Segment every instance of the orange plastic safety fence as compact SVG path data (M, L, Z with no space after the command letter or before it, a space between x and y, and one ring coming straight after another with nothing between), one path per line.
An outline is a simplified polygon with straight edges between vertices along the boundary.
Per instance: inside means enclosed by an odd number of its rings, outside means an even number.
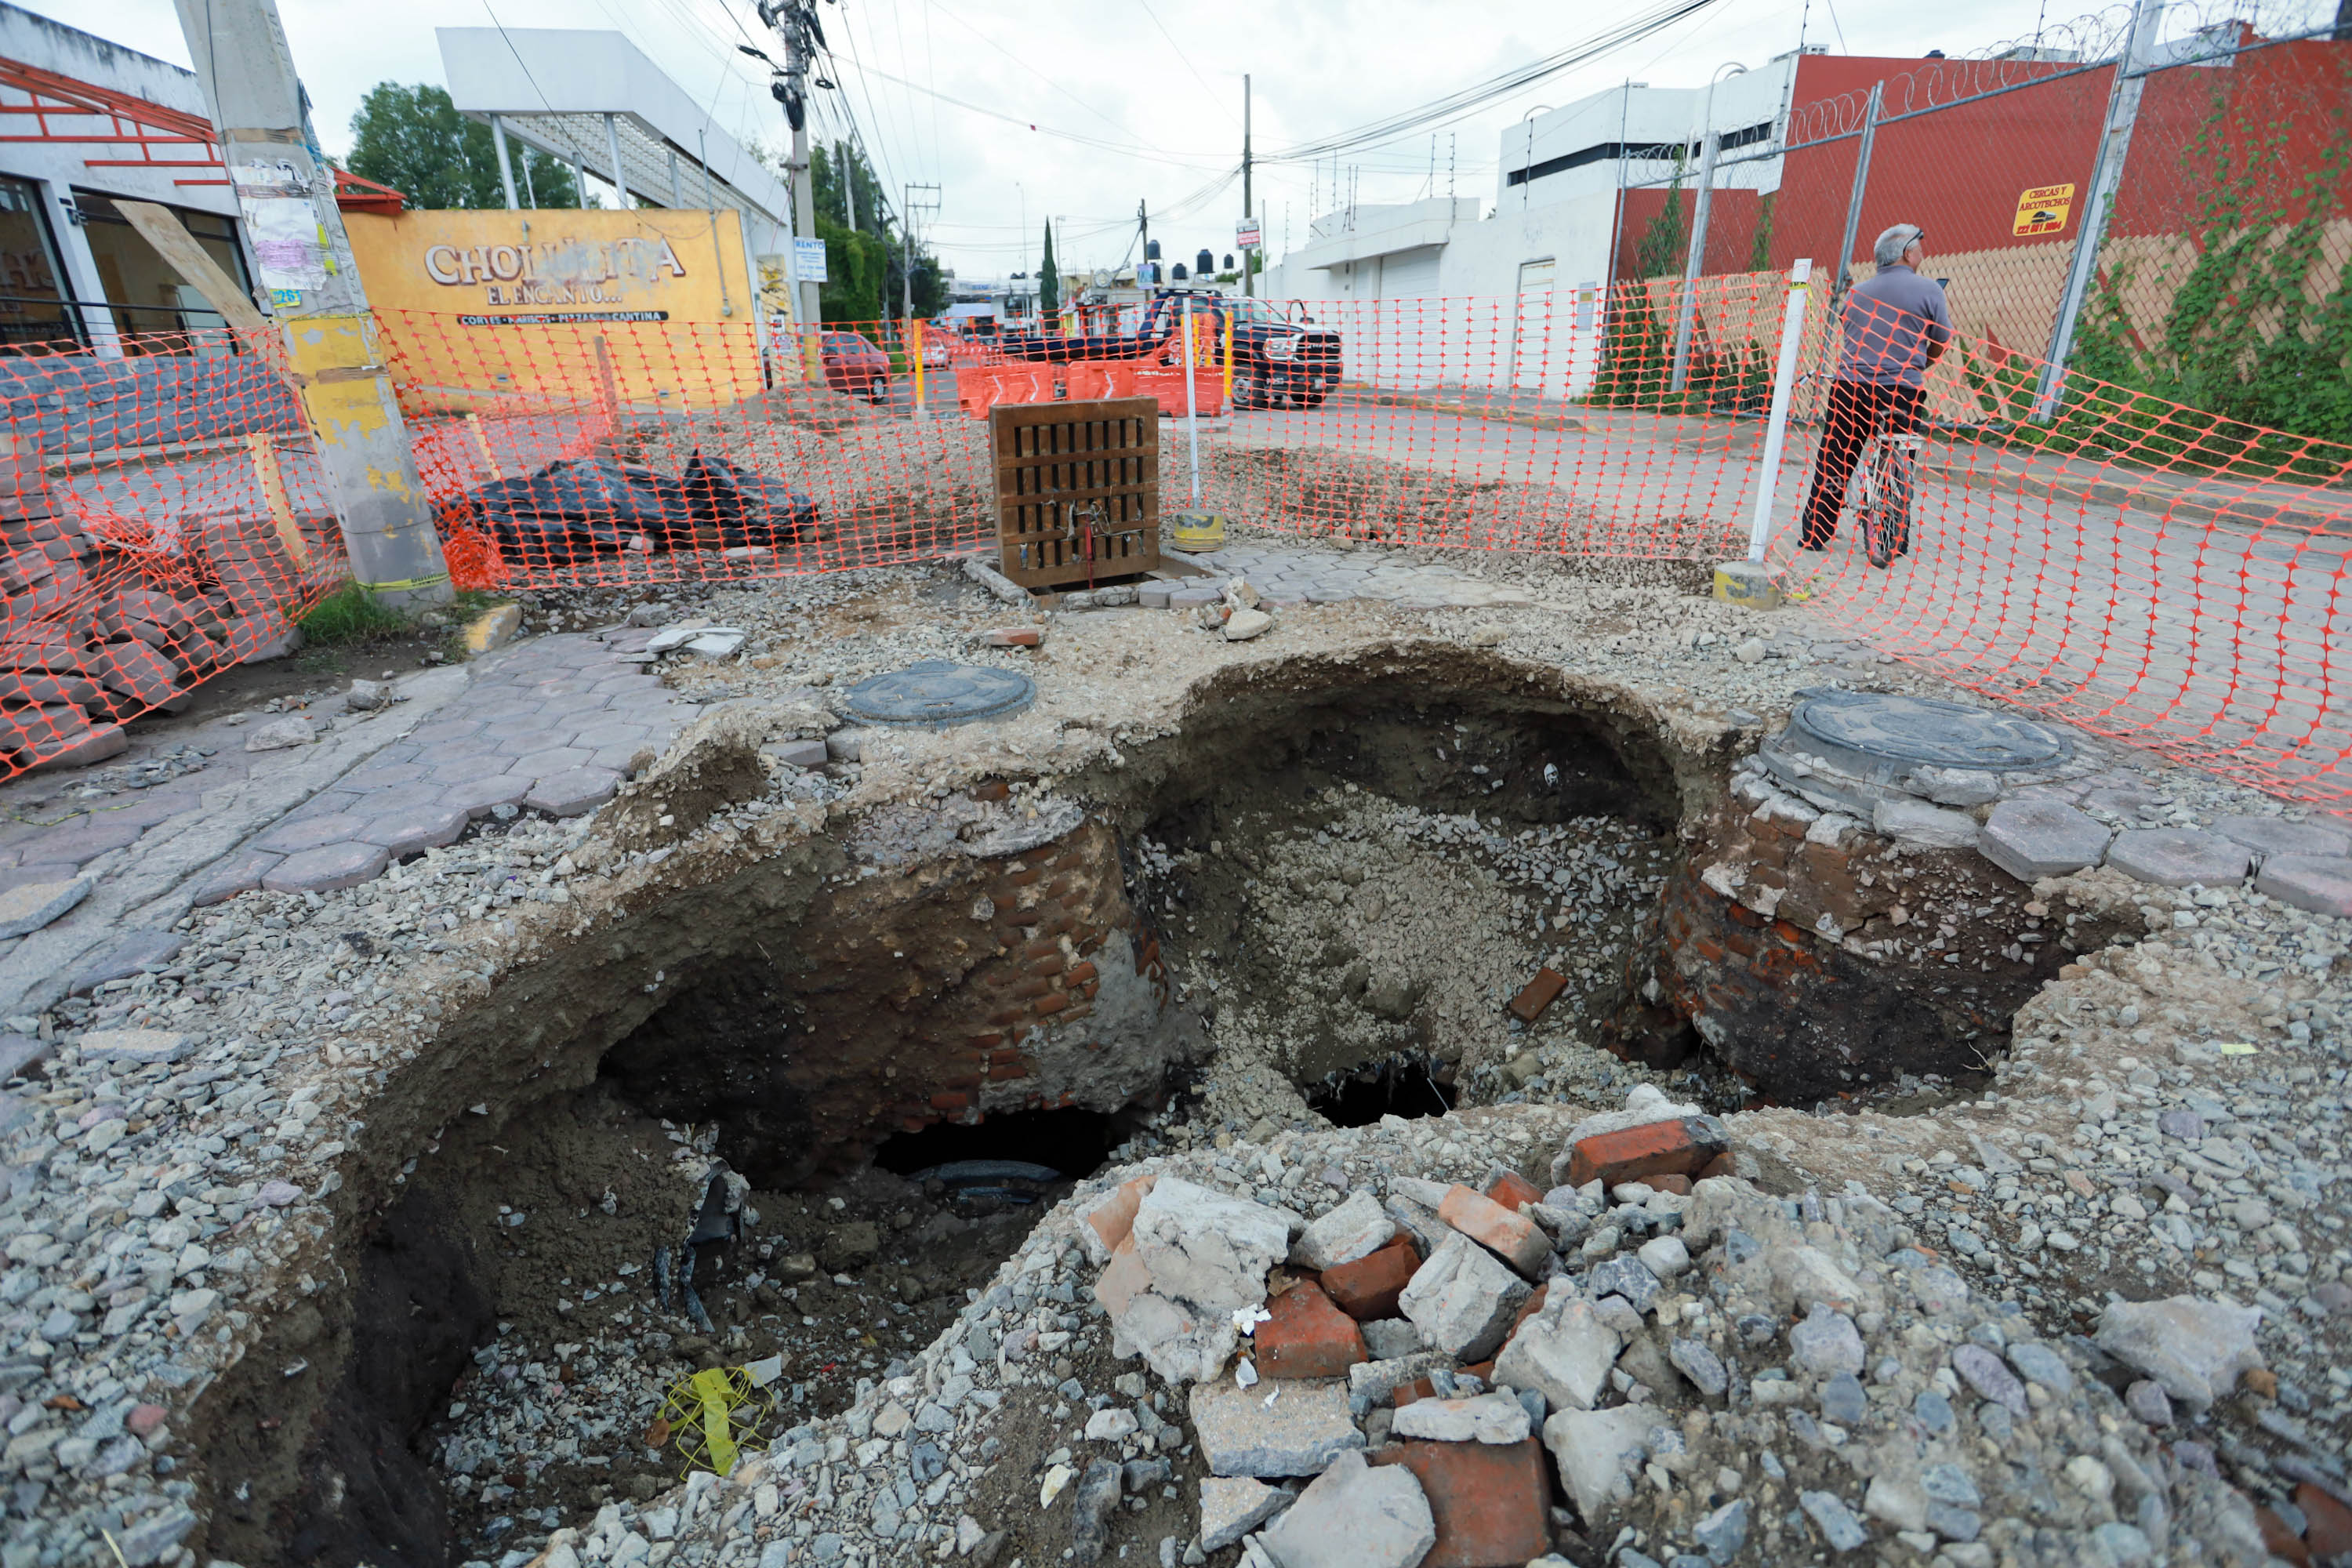
M801 337L739 322L503 321L387 313L382 336L457 582L484 587L654 584L855 569L982 547L994 533L983 416L998 402L1154 395L1164 410L1162 504L1190 504L1196 428L1202 506L1295 536L1454 548L1715 562L1746 551L1788 288L1778 275L1525 289L1517 298L1258 301L1193 298L1188 426L1183 312L1162 301L976 341L877 322ZM2352 708L2334 689L2352 508L2352 449L2225 420L2073 374L2052 418L2033 418L2038 362L1964 336L1911 399L1840 388L1841 335L1819 300L1805 315L1789 442L1772 480L1770 563L1813 613L1977 690L2310 800L2351 795ZM290 392L267 363L193 338L142 342L121 359L64 349L0 361L11 448L0 457L7 604L0 640L0 764L11 770L110 741L112 726L284 637L286 620L343 574L328 493ZM1875 567L1856 524L1902 462L1909 466L1904 552ZM1916 452L1877 439L1917 423Z
M331 499L298 403L276 367L213 332L109 338L103 355L76 343L13 346L0 367L0 775L58 761L92 762L123 748L123 721L156 708L176 708L206 676L288 645L290 621L346 574Z

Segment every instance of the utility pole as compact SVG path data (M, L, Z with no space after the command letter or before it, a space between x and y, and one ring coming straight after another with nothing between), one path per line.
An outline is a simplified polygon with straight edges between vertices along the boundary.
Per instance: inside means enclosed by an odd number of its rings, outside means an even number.
M1251 76L1245 72L1244 79L1244 133L1242 163L1243 208L1244 220L1254 216L1252 197ZM1255 297L1254 270L1250 250L1244 247L1241 258L1245 297Z
M1138 210L1140 237L1140 258L1139 265L1150 265L1149 250L1150 241L1148 209L1144 200L1139 199Z
M822 373L815 342L821 316L818 282L803 277L799 253L802 241L817 237L807 120L805 86L814 24L811 0L791 0L772 9L763 4L760 10L783 39L786 60L778 78L771 81L771 93L782 104L793 137L786 170L793 189L793 297L797 324L803 342L804 374L813 381Z
M334 194L332 172L313 151L317 146L275 0L176 0L176 10L221 142L222 156L249 236L263 240L260 284L271 291L291 371L330 481L352 576L365 592L393 605L446 603L453 595L439 540L394 390L378 352L378 337Z
M912 301L912 271L915 256L915 219L918 212L936 213L940 207L940 185L935 183L909 183L905 187L904 238L905 260L903 274L904 292L902 320L912 320L914 315ZM929 198L918 198L918 192L929 192Z

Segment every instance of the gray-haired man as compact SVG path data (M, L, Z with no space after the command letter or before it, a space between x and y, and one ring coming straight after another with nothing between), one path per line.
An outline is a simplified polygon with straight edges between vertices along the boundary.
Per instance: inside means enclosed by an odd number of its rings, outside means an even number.
M1946 352L1953 333L1942 287L1917 272L1924 259L1924 232L1915 225L1897 224L1882 232L1873 247L1878 272L1849 291L1842 308L1843 343L1801 534L1801 547L1822 551L1832 535L1851 474L1868 442L1880 430L1905 433L1917 430L1924 404L1925 372ZM1898 551L1908 546L1906 537L1895 542Z

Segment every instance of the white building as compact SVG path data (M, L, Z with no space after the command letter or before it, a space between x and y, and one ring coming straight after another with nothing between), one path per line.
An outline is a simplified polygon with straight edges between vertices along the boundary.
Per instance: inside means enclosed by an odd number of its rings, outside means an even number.
M1273 299L1393 303L1333 314L1360 323L1348 351L1350 374L1383 384L1507 386L1554 396L1577 396L1588 387L1598 363L1602 287L1612 269L1621 187L1662 182L1681 166L1694 167L1710 126L1728 151L1772 142L1783 130L1799 58L1793 53L1708 87L1660 89L1634 83L1534 114L1503 132L1492 213L1481 219L1479 200L1449 197L1341 209L1313 220L1309 243L1267 269L1261 292ZM1744 162L1732 178L1749 189L1777 188L1780 159ZM1426 345L1449 339L1471 345L1459 363L1435 363Z
M239 231L238 210L215 145L206 105L194 73L6 4L0 4L0 116L7 124L0 147L0 345L79 341L110 343L119 333L169 332L222 327L222 321L122 217L115 203L124 199L163 204L231 278L249 288L251 275Z

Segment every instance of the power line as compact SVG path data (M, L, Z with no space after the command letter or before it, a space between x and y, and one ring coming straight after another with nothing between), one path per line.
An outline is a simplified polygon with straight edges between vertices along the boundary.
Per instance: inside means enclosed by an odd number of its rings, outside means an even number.
M1066 132L1021 117L989 109L943 92L939 92L861 62L859 68L863 72L962 110L1041 134L1129 157L1196 170L1218 166L1200 160L1170 156L1160 151Z
M1489 102L1521 90L1559 72L1591 60L1642 39L1714 4L1716 0L1668 0L1664 5L1521 68L1496 75L1400 113L1319 140L1258 155L1265 162L1304 162L1354 149L1392 142L1404 135L1461 118Z

